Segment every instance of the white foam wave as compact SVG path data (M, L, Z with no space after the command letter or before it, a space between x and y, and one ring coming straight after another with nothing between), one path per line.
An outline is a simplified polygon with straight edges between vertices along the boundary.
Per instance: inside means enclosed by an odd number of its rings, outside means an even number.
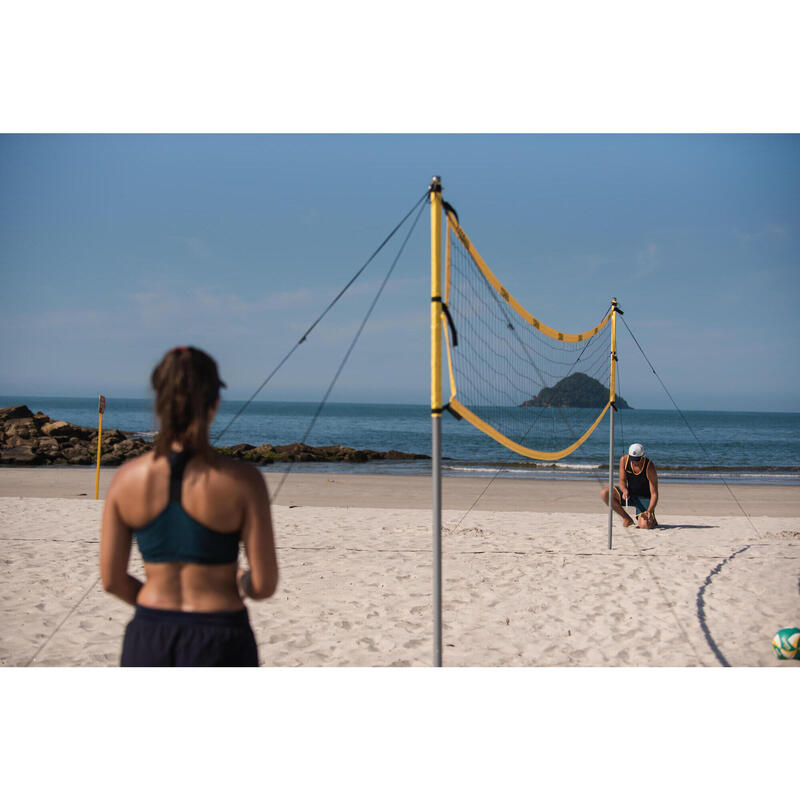
M524 473L539 472L543 470L557 469L579 471L583 472L592 471L600 469L603 466L599 464L587 464L583 465L573 464L560 464L552 462L543 462L543 463L526 467L507 467L500 465L492 465L469 467L452 466L447 465L442 468L450 471L469 472L486 472L501 471L505 473Z
M157 435L158 431L134 431L128 433L128 438L134 438L153 439Z

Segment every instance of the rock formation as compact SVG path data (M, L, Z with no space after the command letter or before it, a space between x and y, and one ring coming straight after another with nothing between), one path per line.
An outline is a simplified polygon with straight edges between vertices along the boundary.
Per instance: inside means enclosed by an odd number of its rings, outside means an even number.
M0 409L0 464L12 466L63 465L89 465L97 463L97 429L79 426L63 421L54 421L41 412L33 413L26 404ZM356 449L340 446L314 447L300 443L281 445L264 444L257 446L242 443L232 446L215 448L218 452L259 465L283 462L343 461L361 463L374 460L396 460L429 459L428 455L405 453L393 450L386 452ZM115 429L105 429L102 434L100 462L102 466L116 466L153 448L153 443L140 437L129 438L126 432Z
M609 399L609 389L597 380L581 372L577 372L561 380L552 387L545 387L533 398L522 403L520 407L564 407L587 408L604 408ZM629 409L630 407L622 397L616 395L616 405L618 409Z
M26 404L0 409L0 464L22 466L53 465L90 465L96 463L97 453L97 429L79 426L63 421L54 421L41 412L33 413ZM102 434L101 447L101 465L115 466L130 458L140 455L153 447L152 443L138 437L129 439L124 432L114 429L105 429Z

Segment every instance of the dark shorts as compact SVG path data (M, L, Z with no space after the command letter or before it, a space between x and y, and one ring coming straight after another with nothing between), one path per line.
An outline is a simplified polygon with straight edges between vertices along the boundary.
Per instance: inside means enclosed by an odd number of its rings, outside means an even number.
M637 514L645 511L649 508L650 496L636 496L629 493L628 504L633 505L637 508ZM615 495L620 504L624 505L621 492L619 487L614 487Z
M122 649L121 666L185 667L242 666L258 667L257 648L247 611L201 613L154 609L137 605L134 617L126 628Z

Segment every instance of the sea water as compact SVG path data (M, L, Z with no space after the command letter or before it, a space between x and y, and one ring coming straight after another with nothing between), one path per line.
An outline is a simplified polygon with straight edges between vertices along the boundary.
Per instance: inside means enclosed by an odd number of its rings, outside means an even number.
M656 465L660 480L720 483L800 484L800 413L784 413L650 410L635 409L618 412L615 421L615 461L632 442L641 442ZM252 402L221 437L217 437L243 405L241 401L223 401L210 433L218 445L306 442L313 446L334 445L382 451L393 450L430 455L431 426L429 409L423 405L327 403L306 438L307 432L319 405L315 403L259 401ZM443 414L443 468L446 475L509 478L600 478L608 475L608 427L607 416L580 449L559 462L546 463L529 461L493 441L468 423ZM0 408L22 403L55 419L97 428L97 398L0 397ZM157 429L151 400L108 397L103 422L104 429L115 428L150 439ZM418 461L373 461L361 464L343 463L297 463L292 468L297 471L310 472L430 474L430 460ZM588 428L598 411L586 408L572 424ZM571 440L566 436L547 441L547 449L566 447ZM266 471L286 470L285 464L262 467ZM536 409L539 414L557 414L557 409ZM530 413L529 409L517 409L514 413ZM538 449L536 440L525 444Z

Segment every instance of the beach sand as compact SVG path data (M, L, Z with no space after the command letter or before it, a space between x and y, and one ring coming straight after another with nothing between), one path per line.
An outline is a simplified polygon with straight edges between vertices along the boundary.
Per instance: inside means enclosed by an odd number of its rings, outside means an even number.
M615 516L612 549L607 548L607 510L598 497L603 482L452 478L443 484L443 661L445 666L740 666L800 667L800 661L778 661L769 643L778 628L800 625L800 486L732 486L697 484L662 483L658 530L624 529ZM263 666L427 666L433 658L430 479L423 477L290 474L273 507L281 580L274 598L248 604ZM101 470L101 501L94 501L94 470L77 468L0 469L0 664L7 666L85 666L118 664L123 631L133 609L102 591L98 574L98 548L103 495L115 470ZM141 562L135 548L130 571L141 576ZM266 483L274 490L281 476L269 473Z

